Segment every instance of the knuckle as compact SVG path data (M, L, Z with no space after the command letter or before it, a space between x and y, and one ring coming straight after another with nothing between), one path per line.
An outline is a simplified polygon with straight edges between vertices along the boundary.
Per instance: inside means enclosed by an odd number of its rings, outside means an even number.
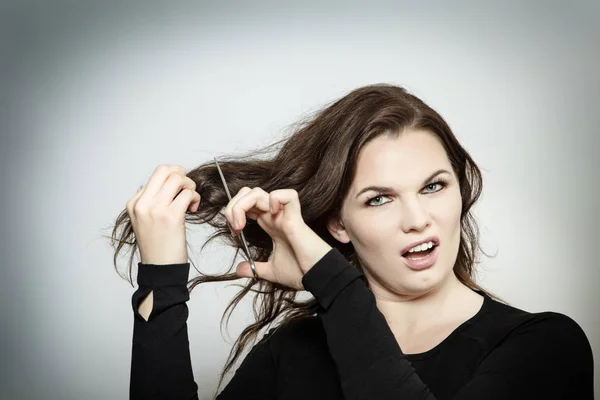
M149 210L148 209L147 205L143 202L142 201L138 201L134 206L133 209L136 215L143 215L147 214Z
M131 214L133 212L134 208L134 204L133 199L129 199L126 204L126 208L129 214Z
M231 215L231 207L232 206L228 205L223 212L224 217L225 217L228 221Z
M197 187L197 186L196 182L192 179L188 177L186 177L186 179L189 183L189 185L193 191L195 191Z
M186 175L187 171L184 166L173 164L161 164L156 167L155 172L160 173L169 173L173 174L174 173L178 175Z
M177 182L181 182L183 179L183 177L175 171L170 171L169 175L168 176L168 180L171 180Z
M187 188L183 188L180 193L179 196L183 196L181 197L188 200L192 198L193 196L194 191L191 190Z

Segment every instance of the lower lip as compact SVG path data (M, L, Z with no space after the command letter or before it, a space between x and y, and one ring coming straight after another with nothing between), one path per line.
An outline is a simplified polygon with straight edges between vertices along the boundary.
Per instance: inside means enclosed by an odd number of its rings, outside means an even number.
M415 270L421 270L429 268L434 265L437 260L438 250L439 246L435 246L432 252L428 256L418 259L413 260L405 257L401 256L402 259L410 269Z

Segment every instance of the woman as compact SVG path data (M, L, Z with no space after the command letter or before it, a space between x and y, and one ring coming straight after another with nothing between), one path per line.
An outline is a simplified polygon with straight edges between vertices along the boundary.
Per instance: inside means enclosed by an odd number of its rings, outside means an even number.
M225 313L250 291L257 292L257 321L245 330L235 344L221 379L245 346L262 329L276 323L251 350L217 399L593 399L593 361L589 341L578 324L565 315L551 312L531 313L509 306L476 284L472 277L478 256L477 228L470 211L481 192L481 173L440 115L406 90L386 84L361 87L324 109L283 142L283 146L272 158L228 160L219 162L234 197L229 202L215 163L208 163L188 172L180 166L157 167L146 186L130 199L115 226L126 225L116 253L135 236L141 257L137 279L139 287L133 296L134 322L130 398L196 399L198 387L193 378L187 334L188 266L184 223L208 223L219 230L212 238L225 235L239 251L238 234L244 230L260 280L251 279ZM254 277L247 261L238 264L235 273L195 278L189 290L199 283ZM299 290L308 290L314 297L304 302L295 300Z

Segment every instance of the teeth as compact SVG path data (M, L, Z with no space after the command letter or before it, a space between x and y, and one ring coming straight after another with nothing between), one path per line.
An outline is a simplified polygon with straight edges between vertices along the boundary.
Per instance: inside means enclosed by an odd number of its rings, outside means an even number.
M429 241L429 242L418 245L410 249L408 252L417 252L426 250L434 246L432 241Z

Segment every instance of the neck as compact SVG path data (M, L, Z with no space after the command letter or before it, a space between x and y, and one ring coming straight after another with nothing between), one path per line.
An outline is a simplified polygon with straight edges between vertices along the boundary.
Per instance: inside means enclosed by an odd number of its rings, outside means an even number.
M378 308L392 329L397 332L415 333L438 325L446 320L451 320L461 314L463 305L468 303L468 298L477 294L458 280L452 272L449 277L439 286L425 293L413 294L402 294L392 293L380 287L374 287L373 290Z

